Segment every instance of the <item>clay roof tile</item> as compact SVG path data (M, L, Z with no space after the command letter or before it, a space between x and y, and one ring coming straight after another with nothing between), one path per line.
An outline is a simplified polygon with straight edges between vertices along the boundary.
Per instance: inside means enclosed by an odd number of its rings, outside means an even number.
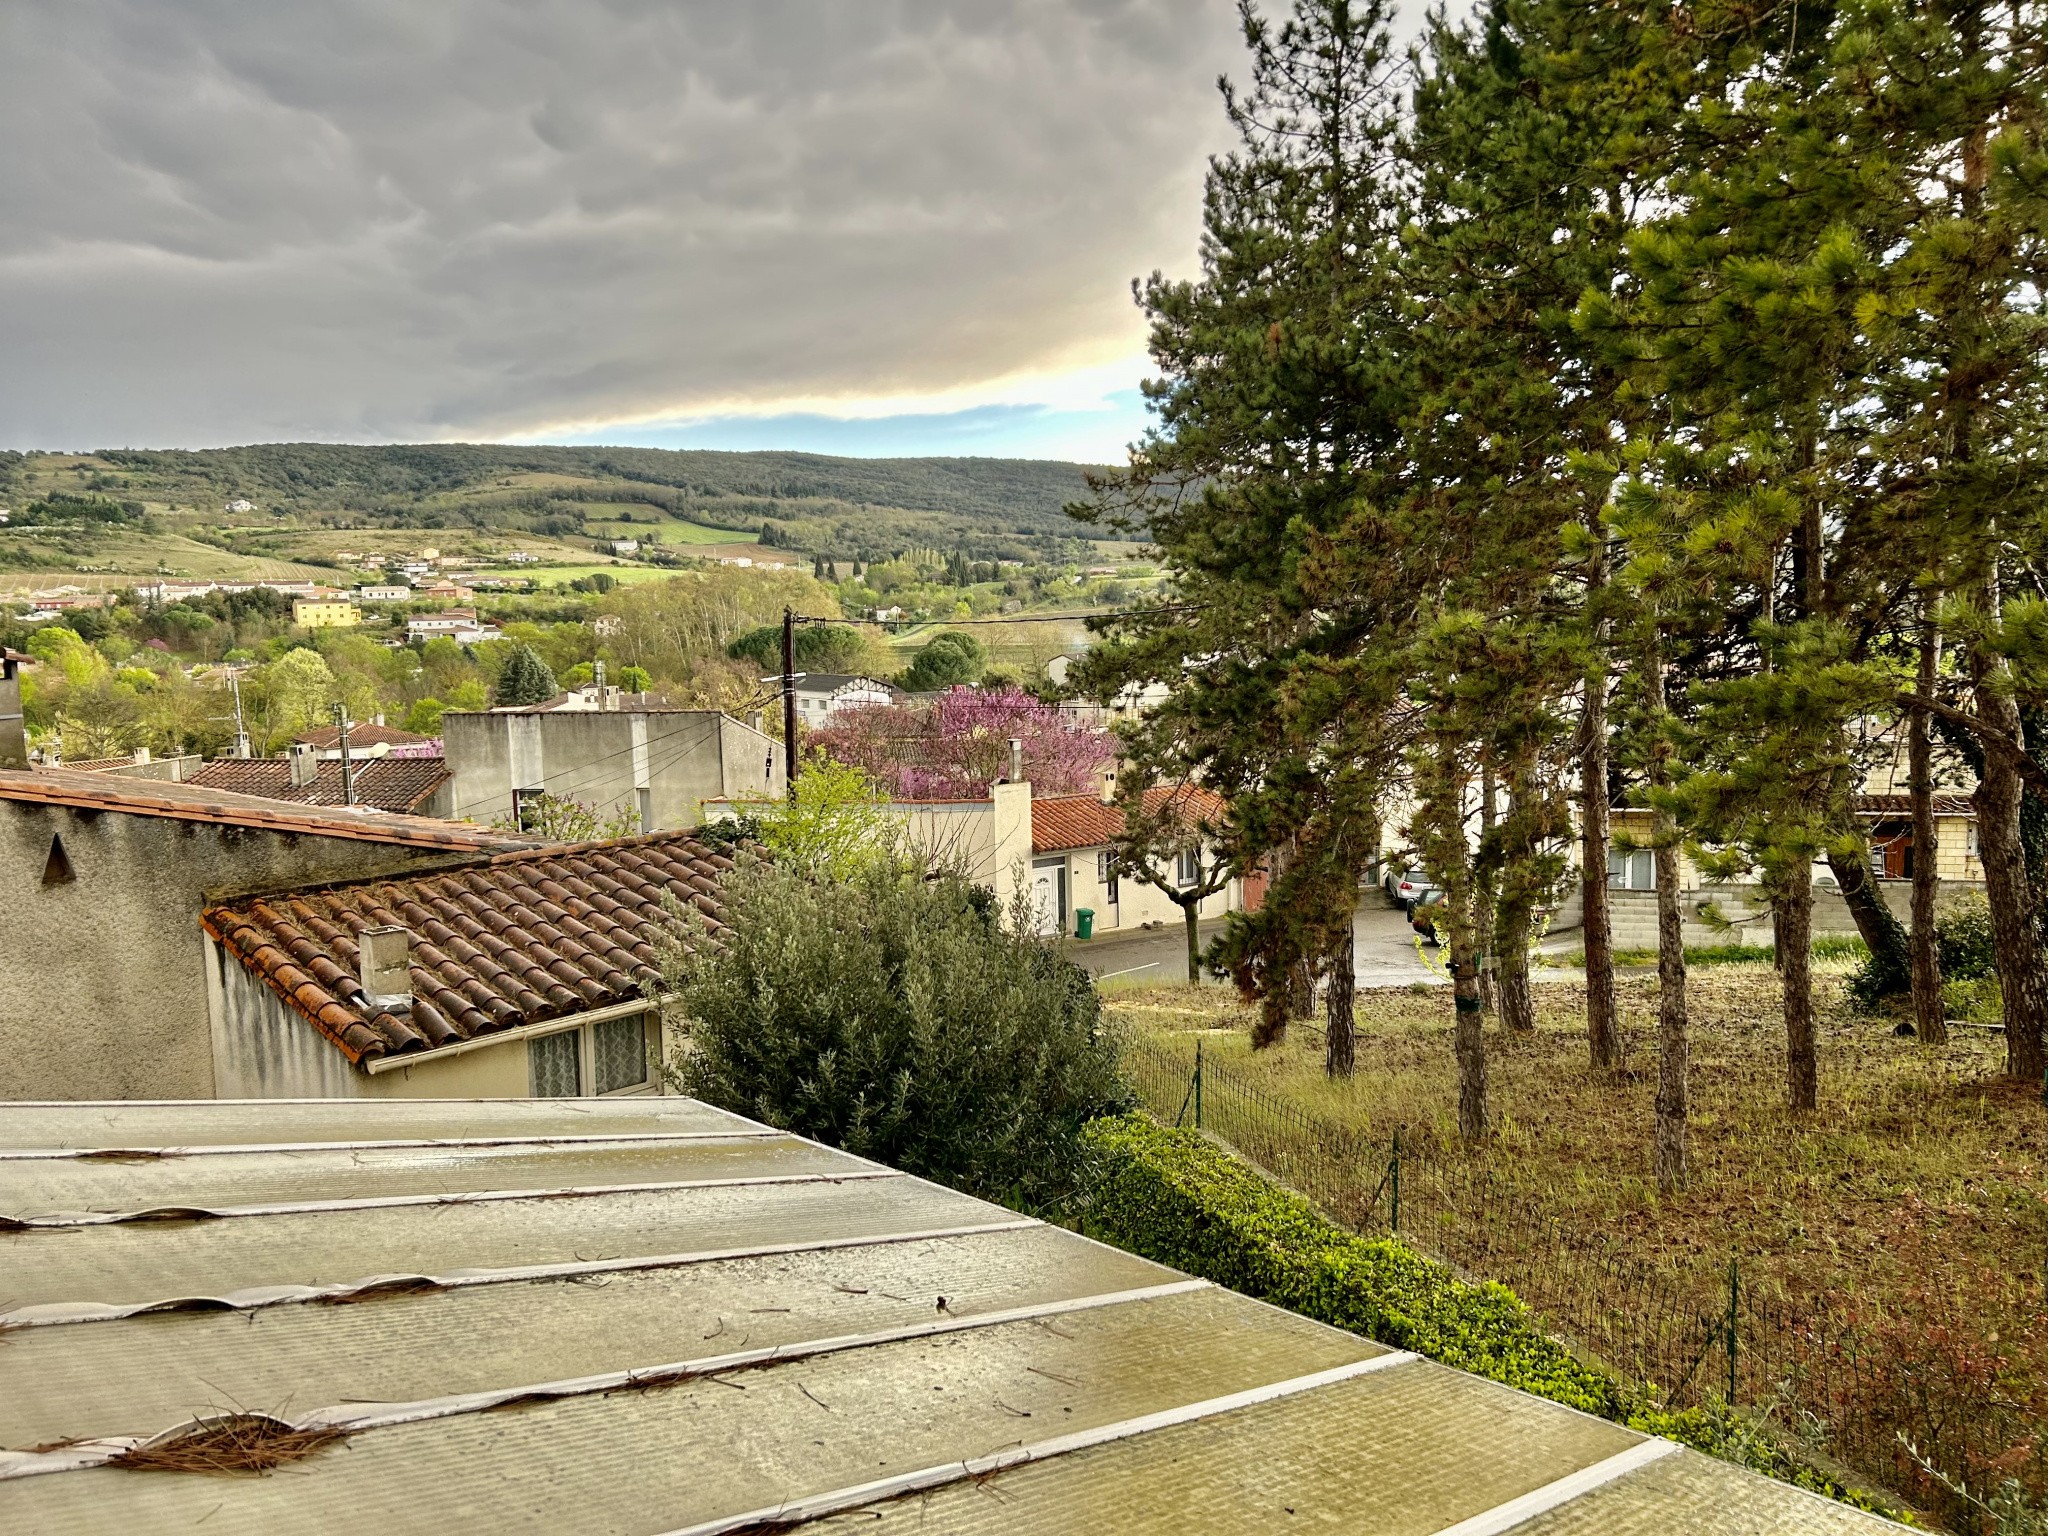
M732 861L684 832L666 832L607 842L499 852L455 869L239 900L208 909L203 924L233 957L356 1062L433 1048L637 998L658 978L658 943L669 921L664 898L703 912L715 928L724 924L717 883ZM358 983L358 936L365 927L394 923L413 931L413 1001L406 1015L371 1008Z

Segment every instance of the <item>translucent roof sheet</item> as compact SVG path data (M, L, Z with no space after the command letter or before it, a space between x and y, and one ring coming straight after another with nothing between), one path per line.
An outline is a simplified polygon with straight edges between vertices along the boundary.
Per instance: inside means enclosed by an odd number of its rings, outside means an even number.
M533 1103L0 1106L0 1530L120 1533L194 1527L225 1534L438 1531L713 1533L801 1525L878 1531L1191 1533L1291 1528L1387 1532L1882 1531L1887 1525L1624 1430L1333 1330L951 1191L674 1099ZM283 1447L295 1458L263 1475L224 1478L183 1471L227 1419L241 1459Z

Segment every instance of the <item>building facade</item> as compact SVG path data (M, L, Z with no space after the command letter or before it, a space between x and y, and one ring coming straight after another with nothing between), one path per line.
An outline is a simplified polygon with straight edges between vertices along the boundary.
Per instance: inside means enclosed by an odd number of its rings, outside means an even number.
M543 794L582 803L608 823L624 822L642 832L699 826L708 800L780 798L784 784L781 744L758 730L717 711L625 706L615 689L590 700L572 694L550 705L443 715L441 728L445 763L453 779L448 815L478 822L518 826L524 803Z
M0 773L0 1009L0 1099L98 1099L211 1098L217 1093L208 1022L206 954L198 918L207 904L254 892L421 870L523 845L503 835L413 818L317 810L194 787L63 770Z
M360 625L362 618L361 610L349 598L299 598L293 602L293 624L305 628L348 627Z
M717 885L731 860L682 833L501 854L425 875L364 881L219 904L206 909L208 1013L216 1084L221 1095L254 1098L536 1098L645 1095L662 1092L662 1067L669 1054L654 958L673 923L672 906L694 909L716 932L725 919Z

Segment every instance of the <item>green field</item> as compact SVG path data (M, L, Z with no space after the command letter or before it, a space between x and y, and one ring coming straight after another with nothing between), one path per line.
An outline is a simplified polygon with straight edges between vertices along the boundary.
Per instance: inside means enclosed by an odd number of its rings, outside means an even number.
M758 543L758 532L713 527L672 517L651 521L650 509L642 505L611 503L588 503L586 529L592 537L645 539L649 533L657 534L664 545L733 545ZM631 512L632 521L618 519L621 512Z

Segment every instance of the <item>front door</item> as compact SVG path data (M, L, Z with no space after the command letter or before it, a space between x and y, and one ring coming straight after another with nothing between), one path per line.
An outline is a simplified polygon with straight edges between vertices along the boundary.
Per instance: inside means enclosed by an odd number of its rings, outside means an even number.
M1056 936L1064 933L1066 926L1066 871L1064 859L1034 863L1032 874L1032 901L1036 930L1041 936Z

